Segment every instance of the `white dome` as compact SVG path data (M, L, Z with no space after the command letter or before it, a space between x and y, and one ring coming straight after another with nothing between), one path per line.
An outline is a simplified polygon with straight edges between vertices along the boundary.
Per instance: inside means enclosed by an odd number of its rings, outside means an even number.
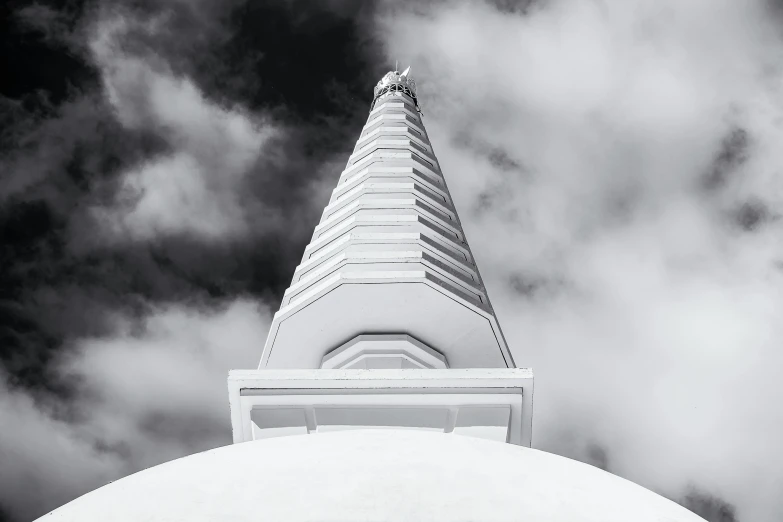
M83 496L39 519L48 522L85 522L110 520L116 522L293 521L434 521L637 522L704 522L701 518L673 502L635 484L594 467L567 458L518 446L448 434L395 430L365 430L285 437L237 444L186 457L131 475Z

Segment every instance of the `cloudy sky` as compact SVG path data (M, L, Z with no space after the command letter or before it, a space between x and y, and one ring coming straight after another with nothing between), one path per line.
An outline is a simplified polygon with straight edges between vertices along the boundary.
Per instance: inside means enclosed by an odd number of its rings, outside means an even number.
M257 365L270 320L364 122L375 82L397 61L412 64L429 133L515 360L536 372L534 446L600 466L687 505L712 522L765 522L783 518L783 383L783 174L783 3L769 0L581 0L413 2L391 1L99 0L6 0L0 8L0 444L0 521L25 522L102 484L151 465L231 442L225 379L227 370Z

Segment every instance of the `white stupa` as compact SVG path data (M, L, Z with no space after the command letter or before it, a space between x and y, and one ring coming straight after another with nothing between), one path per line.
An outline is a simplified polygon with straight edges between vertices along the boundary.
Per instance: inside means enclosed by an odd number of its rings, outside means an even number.
M587 464L531 449L533 376L531 370L516 367L486 293L421 118L415 84L407 71L387 73L375 88L370 116L272 323L258 370L233 370L228 377L234 444L159 465L99 488L40 518L48 522L367 521L701 522L701 518L673 502L632 483Z
M675 503L626 480L589 465L532 449L469 437L417 431L383 430L360 430L311 436L301 435L233 445L187 457L145 470L103 487L60 508L41 520L48 522L102 521L123 522L255 522L259 521L292 522L424 521L539 522L704 522L701 518Z

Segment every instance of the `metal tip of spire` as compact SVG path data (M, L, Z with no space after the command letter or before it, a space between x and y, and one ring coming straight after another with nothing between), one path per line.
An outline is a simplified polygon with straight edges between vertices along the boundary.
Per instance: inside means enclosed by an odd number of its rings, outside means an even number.
M399 61L395 60L395 71L388 71L377 83L373 91L374 98L371 107L374 107L379 97L387 95L406 95L413 99L416 105L417 110L421 113L416 96L416 83L413 78L409 77L412 67L409 65L401 74L398 70L399 66Z

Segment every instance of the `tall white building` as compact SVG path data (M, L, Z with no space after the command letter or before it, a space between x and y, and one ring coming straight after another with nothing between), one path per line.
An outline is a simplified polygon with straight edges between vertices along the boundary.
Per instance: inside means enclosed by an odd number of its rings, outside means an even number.
M408 71L387 73L375 86L369 117L283 299L280 310L275 314L258 371L234 371L229 379L235 442L289 433L312 433L359 427L405 427L479 436L530 446L533 380L530 370L517 369L491 305L422 120L414 82Z
M252 522L378 521L703 522L701 518L673 502L598 468L530 448L533 378L530 370L516 368L486 293L422 121L414 83L407 71L387 73L375 88L370 116L272 323L258 369L232 371L228 379L234 444L166 463L121 479L75 500L39 519L48 522Z

